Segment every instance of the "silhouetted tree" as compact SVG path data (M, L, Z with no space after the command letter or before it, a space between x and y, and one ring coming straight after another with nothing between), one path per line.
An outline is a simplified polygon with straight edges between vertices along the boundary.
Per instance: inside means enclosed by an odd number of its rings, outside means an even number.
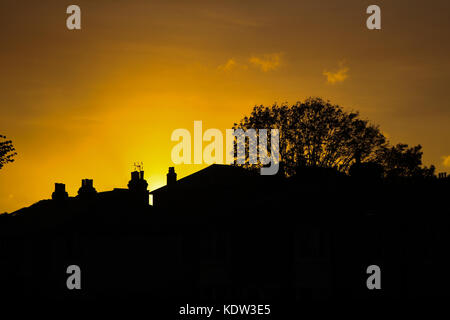
M17 154L11 140L9 140L1 141L1 139L6 139L6 136L0 135L0 169L7 163L9 162L13 162L14 161L13 157Z
M409 148L407 144L400 143L395 146L386 146L377 151L375 161L381 164L384 168L386 177L429 177L434 176L435 167L432 164L430 167L422 166L422 156L423 154L421 145L414 146Z
M246 130L251 129L276 128L280 130L280 158L286 175L292 175L298 166L334 168L346 173L357 158L362 161L375 159L378 151L388 146L385 138L376 125L371 124L366 120L360 120L358 112L347 112L337 105L333 105L329 102L316 97L310 98L303 102L298 102L291 106L284 104L280 106L275 104L271 107L255 106L249 117L244 117L238 124L234 124L233 128ZM247 149L249 144L255 142L247 141ZM247 161L244 166L251 167Z

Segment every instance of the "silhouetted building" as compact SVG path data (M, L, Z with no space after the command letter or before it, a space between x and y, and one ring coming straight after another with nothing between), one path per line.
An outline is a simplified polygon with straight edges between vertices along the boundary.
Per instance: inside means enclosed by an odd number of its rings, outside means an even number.
M380 296L384 298L442 296L448 286L447 273L450 266L446 259L449 239L447 218L448 208L442 200L448 193L450 182L448 178L426 180L408 185L383 181L378 166L359 162L353 168L350 176L329 168L298 168L297 174L289 178L280 176L263 176L240 167L214 164L177 181L175 169L169 168L166 186L153 191L153 206L149 205L148 184L141 169L132 172L128 187L96 193L92 180L84 179L78 197L67 197L64 184L56 184L51 198L65 201L43 200L8 215L0 215L0 245L3 253L0 262L0 282L6 295L17 297L29 296L70 297L78 295L85 298L141 296L148 300L162 299L173 301L211 301L222 303L229 301L303 301L311 299L344 299ZM80 265L84 284L79 292L67 290L65 269L72 264ZM373 263L381 267L382 291L368 291L366 268Z

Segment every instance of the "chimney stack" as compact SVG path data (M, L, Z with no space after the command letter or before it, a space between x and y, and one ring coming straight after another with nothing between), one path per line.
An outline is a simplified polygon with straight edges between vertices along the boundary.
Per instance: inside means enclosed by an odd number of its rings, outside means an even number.
M144 206L148 206L149 202L149 198L148 183L144 178L144 172L141 168L137 168L139 171L136 170L131 172L131 179L128 183L128 187L132 200L135 205Z
M139 180L139 173L138 171L135 171L131 172L131 179L132 181L136 181Z
M52 199L55 200L63 200L68 198L68 194L65 189L65 184L61 183L55 183L55 190L52 194Z
M176 175L174 167L169 167L169 172L167 174L167 186L171 186L175 184L177 179L177 173Z
M93 186L93 180L91 179L82 179L82 185L79 189L78 192L78 196L82 196L80 197L87 196L91 196L97 193L97 192Z

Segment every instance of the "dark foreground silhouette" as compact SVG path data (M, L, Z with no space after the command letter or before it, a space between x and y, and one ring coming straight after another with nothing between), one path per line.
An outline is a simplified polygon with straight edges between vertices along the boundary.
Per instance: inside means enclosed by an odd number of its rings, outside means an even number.
M149 194L143 171L132 172L128 188L97 193L92 180L84 179L76 197L69 197L63 184L56 184L51 200L44 200L10 214L0 215L0 289L3 297L16 298L46 297L58 299L141 298L153 301L232 303L244 302L259 303L274 301L295 302L308 300L441 298L447 295L449 266L448 259L449 249L448 198L450 182L448 178L383 180L376 168L359 163L353 167L349 176L329 169L311 168L300 169L290 179L279 176L261 176L235 166L213 165L177 181L173 168L169 169L166 186L152 192L153 206L149 205ZM368 290L366 268L375 264L381 268L381 290ZM69 276L66 271L71 264L81 268L81 290L69 290L65 282Z

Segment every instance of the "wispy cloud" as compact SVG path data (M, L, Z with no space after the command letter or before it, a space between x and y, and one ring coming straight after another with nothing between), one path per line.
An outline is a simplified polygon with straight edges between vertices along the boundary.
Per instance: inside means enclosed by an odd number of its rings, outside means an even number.
M442 157L443 161L443 165L447 167L450 167L450 155L446 155L448 156L444 156Z
M219 70L227 72L232 70L233 69L237 66L237 64L235 60L231 58L225 64L217 66Z
M327 77L327 83L333 84L345 81L348 77L348 74L349 68L345 66L344 62L340 62L339 64L339 68L335 71L325 71L324 70L323 75Z
M258 67L264 72L275 70L280 66L281 61L282 53L273 53L271 54L267 54L257 57L259 56L252 56L249 60L250 63Z

